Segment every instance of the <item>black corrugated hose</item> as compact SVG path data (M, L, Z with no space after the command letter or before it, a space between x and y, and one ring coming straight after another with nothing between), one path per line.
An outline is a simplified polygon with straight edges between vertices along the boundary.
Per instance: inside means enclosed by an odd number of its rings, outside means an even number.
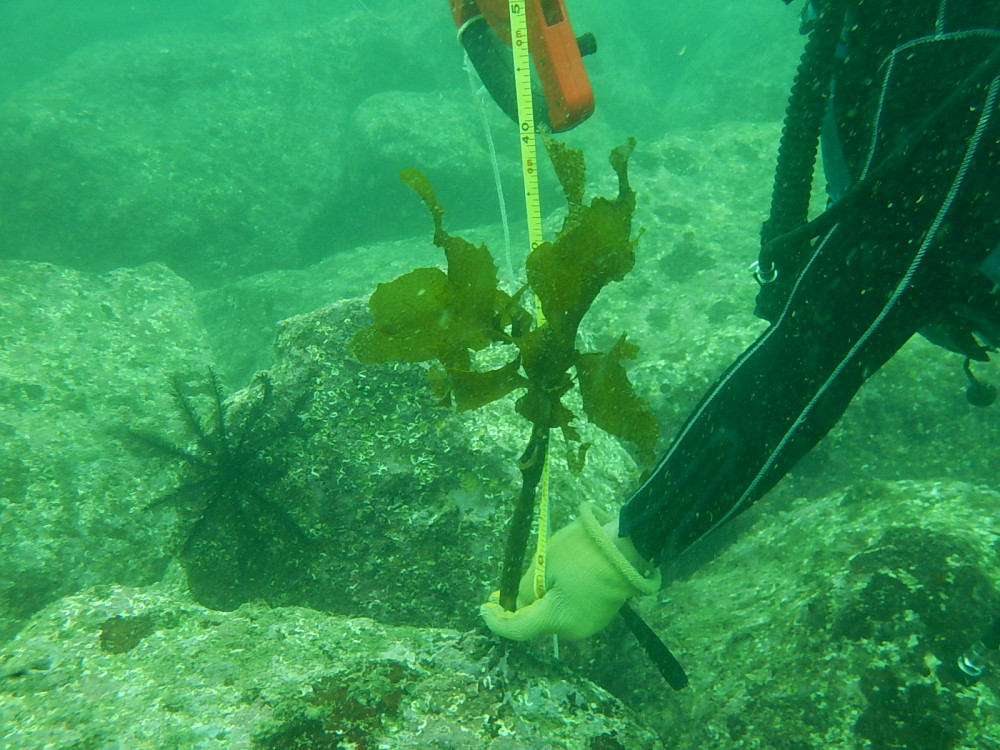
M845 0L826 0L817 4L817 18L804 49L792 87L786 111L780 142L769 217L761 228L761 250L758 263L758 279L763 283L757 299L757 315L772 321L785 292L784 285L794 277L795 257L809 241L783 246L780 255L771 249L771 241L806 223L821 127L830 93L836 47L845 18Z

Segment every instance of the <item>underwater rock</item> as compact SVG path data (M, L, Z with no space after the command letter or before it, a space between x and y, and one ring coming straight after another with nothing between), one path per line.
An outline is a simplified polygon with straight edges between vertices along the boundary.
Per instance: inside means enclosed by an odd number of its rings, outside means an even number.
M751 314L757 287L746 268L756 255L760 220L769 199L769 185L773 175L773 152L781 132L778 124L727 123L711 129L674 131L651 143L639 143L630 161L630 179L638 196L634 224L644 230L632 272L616 286L615 293L597 297L581 329L590 348L608 349L615 331L627 330L642 353L630 366L629 374L639 393L651 402L667 439L680 425L709 385L765 326Z
M945 477L983 485L994 485L1000 454L1000 423L997 406L983 408L970 405L965 396L967 381L962 370L963 358L916 336L862 388L840 423L800 466L799 473L825 482L824 493L849 483L861 466L867 475L884 480L932 480ZM973 369L982 382L998 384L1000 373L994 363L973 363Z
M168 478L124 450L117 434L123 429L156 422L158 415L171 412L169 382L171 374L205 367L209 353L190 286L162 265L154 264L93 276L35 262L0 261L0 494L0 640L11 635L18 622L57 597L97 582L139 584L159 579L166 564L169 529L162 514L138 512Z
M287 463L286 473L274 493L308 536L305 568L274 579L267 591L247 585L245 598L263 596L274 605L301 605L352 616L365 615L392 624L470 628L478 622L478 605L498 583L505 528L518 488L517 459L531 426L514 412L512 396L468 415L435 406L423 366L410 364L363 366L347 354L347 344L359 329L372 321L363 300L351 300L284 321L277 330L277 363L267 371L277 398L292 402L304 388L312 395L300 427L276 449L276 459ZM607 510L636 477L637 468L621 445L584 425L585 438L594 443L590 454L601 466L585 476L553 471L552 496L572 500L555 504L554 524L562 524L580 500L592 500ZM234 607L240 592L221 582L213 594L210 581L198 591L201 604ZM561 439L554 441L556 466L562 466L565 449Z
M353 300L369 292L374 279L407 271L414 262L429 265L440 262L440 251L423 237L414 239L368 244L338 252L332 257L302 269L263 272L198 293L198 302L221 371L234 383L247 382L254 372L271 366L276 358L273 346L277 322L327 306L336 300Z
M301 608L272 609L256 603L226 614L206 609L166 590L100 587L60 600L36 615L15 640L0 649L0 713L4 718L3 747L127 746L136 750L192 747L237 750L347 747L390 750L420 747L461 750L630 748L653 750L664 747L633 713L606 692L553 662L506 650L492 638L450 630L387 626L366 618L336 617ZM108 630L118 631L115 648L106 647Z
M53 262L93 272L153 260L162 261L200 287L270 268L302 266L317 259L358 228L354 207L362 199L346 181L345 158L353 151L361 161L355 164L379 180L371 194L381 200L381 187L397 183L395 169L373 169L346 126L357 102L386 87L392 71L406 68L419 79L421 61L435 58L417 43L415 29L431 21L410 22L410 16L425 15L412 8L398 23L384 24L357 4L333 16L325 3L314 11L325 20L236 29L229 33L156 35L95 43L72 54L63 66L15 91L0 104L0 220L7 258ZM427 85L439 85L441 73L428 63ZM449 38L448 26L441 23L441 37Z
M521 177L520 164L511 148L512 125L488 97L479 103L467 88L409 91L391 89L373 93L359 103L350 117L351 150L344 155L347 166L344 182L345 193L351 197L350 224L367 228L368 235L352 235L357 242L400 236L385 229L421 231L426 225L425 213L419 203L403 193L397 176L403 169L420 168L442 191L442 199L449 202L449 221L454 227L498 219L498 197L493 186L493 169L482 125L488 122L497 146L497 166L506 185L517 185ZM331 226L328 231L342 233L352 229ZM465 76L454 59L454 71Z
M457 97L453 91L443 92L382 91L371 95L359 104L353 113L352 122L362 138L362 145L394 174L420 163L422 170L488 174L490 169L489 157L480 135L482 126L476 115L475 107L470 104L467 97ZM495 201L489 190L483 190L486 198Z
M563 652L569 664L614 693L656 726L666 746L745 748L906 748L910 750L977 750L995 746L995 716L1000 707L1000 657L992 659L982 680L973 686L956 679L956 658L973 644L1000 609L1000 525L995 514L1000 491L957 482L862 482L822 499L803 498L788 504L765 499L700 551L702 567L664 585L656 602L639 602L644 616L665 638L687 670L692 685L684 693L670 695L621 627L602 635L603 647L570 644Z
M340 163L336 157L341 130L325 113L343 105L339 90L318 79L337 63L320 34L313 37L275 37L248 40L156 37L84 48L55 73L19 91L0 106L0 193L10 191L18 198L5 201L0 214L10 257L49 261L93 271L157 259L195 281L295 260L295 237L340 179Z

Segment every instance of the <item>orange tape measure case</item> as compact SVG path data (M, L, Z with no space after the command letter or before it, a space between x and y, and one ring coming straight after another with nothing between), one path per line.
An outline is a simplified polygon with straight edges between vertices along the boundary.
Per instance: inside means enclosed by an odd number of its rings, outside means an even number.
M549 119L554 132L569 130L587 119L594 112L594 97L577 40L572 28L563 0L525 0L526 15L528 23L529 45L536 73L547 103ZM510 45L509 0L450 0L450 6L457 28L480 14L505 44Z

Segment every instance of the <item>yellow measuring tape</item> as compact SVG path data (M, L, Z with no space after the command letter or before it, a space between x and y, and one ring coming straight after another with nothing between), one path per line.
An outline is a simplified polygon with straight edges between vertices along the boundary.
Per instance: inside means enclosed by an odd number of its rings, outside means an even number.
M513 51L515 86L521 152L522 170L530 252L542 243L542 221L539 192L536 138L531 80L530 53L526 9L526 3L521 0L510 0L509 5L511 44ZM549 450L546 450L540 486L538 536L535 554L535 564L534 589L536 598L541 598L545 592L545 559L548 529ZM535 316L538 326L544 321L544 317L536 297Z
M520 0L510 0L509 9L514 68L516 98L520 136L523 179L530 249L534 250L542 241L542 221L538 185L536 141L527 21L524 2Z

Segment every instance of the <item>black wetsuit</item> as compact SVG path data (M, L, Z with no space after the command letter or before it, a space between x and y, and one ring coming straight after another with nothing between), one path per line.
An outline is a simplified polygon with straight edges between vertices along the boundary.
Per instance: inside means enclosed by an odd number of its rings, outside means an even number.
M620 534L631 536L639 552L658 563L671 558L758 500L833 427L861 385L917 331L934 331L967 356L985 358L982 344L1000 331L1000 309L993 281L980 269L985 260L1000 258L1000 4L996 0L845 0L849 8L842 39L844 49L834 66L832 113L843 164L857 189L843 205L834 204L823 232L813 238L785 281L787 291L770 317L771 325L724 373L702 399L652 473L620 512ZM941 116L927 118L955 90L959 99Z

